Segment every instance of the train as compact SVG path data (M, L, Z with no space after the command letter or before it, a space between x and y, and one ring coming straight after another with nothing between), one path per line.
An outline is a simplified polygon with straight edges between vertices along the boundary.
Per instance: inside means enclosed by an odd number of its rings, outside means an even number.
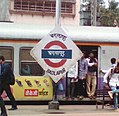
M44 100L52 100L53 96L53 86L51 78L45 74L45 72L39 64L31 57L30 52L31 49L46 35L56 26L54 25L46 25L24 24L18 24L6 22L0 22L0 55L3 55L5 58L7 63L9 63L12 68L14 72L16 81L14 86L11 86L11 90L15 96L16 100ZM80 26L62 25L62 27L67 34L74 42L79 48L81 50L86 52L86 57L88 57L88 52L93 51L95 55L95 56L98 60L98 74L97 85L100 90L102 87L103 74L100 73L100 69L104 69L105 70L109 69L110 65L110 60L112 57L119 58L119 28L117 27L106 27ZM6 93L3 93L2 97L6 100L8 99ZM66 93L67 89L66 88L64 93Z

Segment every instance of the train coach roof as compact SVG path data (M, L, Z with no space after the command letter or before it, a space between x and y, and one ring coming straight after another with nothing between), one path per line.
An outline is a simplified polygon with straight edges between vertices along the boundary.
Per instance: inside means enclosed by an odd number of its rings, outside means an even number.
M92 27L74 26L70 26L64 25L62 26L67 34L73 41L86 42L119 42L119 28L117 27ZM26 39L31 40L39 40L41 39L51 31L54 27L54 24L53 26L49 25L40 25L22 24L6 23L2 23L1 21L0 26L0 38L3 39L17 39L22 40Z

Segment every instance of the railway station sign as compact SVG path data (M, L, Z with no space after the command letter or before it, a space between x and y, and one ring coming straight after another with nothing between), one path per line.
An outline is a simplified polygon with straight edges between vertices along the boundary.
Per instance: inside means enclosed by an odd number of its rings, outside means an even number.
M34 47L30 52L32 56L40 65L52 79L56 84L76 62L76 61L80 59L82 55L82 53L78 47L75 44L67 35L64 31L60 26L57 26L37 44Z

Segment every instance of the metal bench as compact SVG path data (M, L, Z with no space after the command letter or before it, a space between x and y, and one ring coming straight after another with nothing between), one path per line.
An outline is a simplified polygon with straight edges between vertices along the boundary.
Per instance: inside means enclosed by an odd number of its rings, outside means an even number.
M101 104L102 105L102 109L104 109L105 104L105 100L107 100L104 98L109 98L108 92L104 86L103 89L97 89L96 92L96 109L98 109L98 105Z
M114 98L114 108L115 110L118 109L118 99L119 89L118 89L114 91L113 90Z
M98 105L101 104L102 105L102 109L104 109L105 104L105 100L106 102L108 98L109 101L110 96L109 98L108 91L105 87L104 83L103 82L103 78L98 78L98 87L96 91L96 109L98 109Z

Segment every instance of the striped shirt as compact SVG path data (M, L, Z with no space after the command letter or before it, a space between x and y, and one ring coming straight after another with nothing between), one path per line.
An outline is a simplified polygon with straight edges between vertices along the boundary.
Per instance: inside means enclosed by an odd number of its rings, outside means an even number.
M78 73L79 79L84 79L82 78L86 77L88 70L88 63L85 58L81 58L79 61L79 75Z

